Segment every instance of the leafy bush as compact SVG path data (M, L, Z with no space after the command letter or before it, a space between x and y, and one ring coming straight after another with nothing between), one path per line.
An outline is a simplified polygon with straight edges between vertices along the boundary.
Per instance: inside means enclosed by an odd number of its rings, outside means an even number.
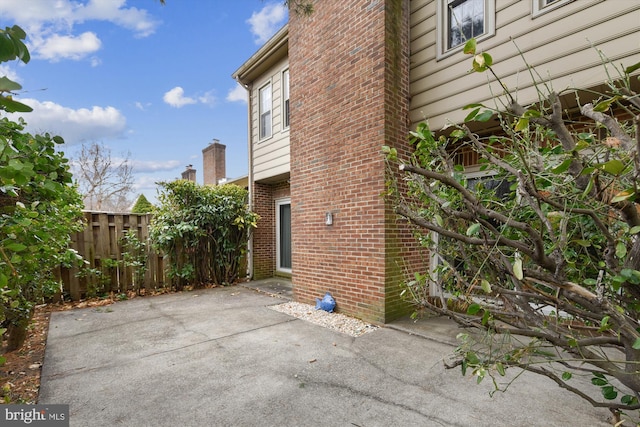
M207 283L228 284L235 282L239 277L242 257L246 251L249 234L256 225L258 216L247 209L247 191L232 184L212 187L198 185L190 181L178 180L177 181L160 183L162 188L159 198L160 204L155 211L150 226L150 238L154 245L165 254L169 261L169 275L173 279L178 290L189 284L199 285Z
M438 137L423 122L410 134L415 150L409 162L400 164L405 184L393 183L389 188L399 214L418 226L417 236L438 261L434 273L417 273L405 290L418 305L446 314L462 324L484 330L484 335L462 334L455 365L481 379L491 376L497 389L506 369L515 367L546 376L595 406L608 408L615 414L640 409L640 167L637 135L640 117L640 98L633 91L631 73L640 68L640 64L619 70L617 78L609 83L611 91L580 107L581 117L565 118L560 93L540 93L540 102L522 107L507 90L493 107L471 104L465 122L487 121L493 117L501 124L501 132L481 137L463 124ZM460 152L474 152L480 160L483 177L471 179L456 159ZM477 54L473 39L464 48L473 58L473 71L493 73L492 57L487 53ZM395 150L386 148L390 162L400 162ZM591 388L571 379L586 375ZM549 87L537 81L539 88ZM627 123L618 117L631 118Z
M135 229L128 229L125 233L121 240L123 248L122 261L124 268L132 268L132 288L139 296L141 289L141 287L144 282L145 275L148 269L147 265L149 258L149 254L147 250L147 242L139 239L138 234Z
M19 124L1 117L0 127L0 322L4 328L9 328L8 350L18 349L26 336L26 329L33 313L34 305L60 289L54 274L55 269L62 264L69 265L80 261L80 257L68 248L71 233L82 229L82 198L72 185L72 179L67 160L62 153L56 151L55 146L63 142L62 138L49 135L33 135L24 132L24 122L20 119ZM29 59L28 52L22 41L26 36L18 26L0 30L0 62L18 58L26 63ZM21 87L3 76L0 80L0 109L9 112L28 112L30 108L4 95Z

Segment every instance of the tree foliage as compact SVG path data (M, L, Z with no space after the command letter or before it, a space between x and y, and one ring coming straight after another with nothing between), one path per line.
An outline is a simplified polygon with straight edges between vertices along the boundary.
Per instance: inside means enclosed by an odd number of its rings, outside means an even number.
M0 121L0 322L3 328L9 328L8 350L13 350L21 346L35 304L59 289L59 285L53 273L54 269L62 264L69 264L80 261L78 255L68 249L71 232L82 230L81 199L73 184L67 158L55 149L57 144L63 143L62 138L48 134L34 135L24 132L25 123L21 120L17 123L2 117ZM30 58L22 41L26 35L18 26L0 30L0 61L19 59L26 63ZM4 77L0 78L1 91L0 109L7 112L27 112L29 108L14 100L11 92L20 89L18 85Z
M144 194L140 194L131 210L132 213L143 214L149 213L153 211L154 205L148 201Z
M202 186L187 180L176 181L159 183L162 188L159 198L159 205L155 211L150 226L150 238L153 244L166 255L169 261L169 274L173 279L177 288L181 289L186 285L200 285L208 283L227 284L235 282L240 276L241 260L246 250L249 234L256 225L258 216L247 209L247 191L233 184L218 186Z
M85 208L91 210L122 212L129 210L131 202L129 198L133 185L133 170L129 153L119 158L112 157L110 148L101 143L95 142L83 145L77 157L72 159L74 174L74 178L77 182L80 191L83 196Z
M615 69L619 74L609 82L609 92L581 106L576 118L567 116L561 103L563 93L543 92L545 85L530 66L531 74L540 90L540 102L525 106L519 104L496 75L506 92L490 107L478 104L469 105L465 122L439 137L423 122L410 135L415 150L408 162L399 161L396 150L386 148L390 162L399 162L404 183L392 182L389 187L398 213L418 226L417 236L437 260L436 272L417 273L405 289L417 304L447 315L464 325L484 331L484 335L461 334L456 365L478 377L478 383L485 377L500 378L510 366L544 375L596 406L610 408L614 414L640 410L640 152L638 145L640 98L632 89L633 73L640 64L624 69L605 64L607 70ZM492 57L486 53L476 53L474 39L465 45L465 52L473 55L473 71L493 73ZM479 178L470 178L457 159L461 152L475 153L480 160ZM501 131L486 136L471 132L469 124L493 118L501 124ZM588 387L574 379L586 375Z
M16 60L19 60L26 64L30 61L30 55L28 50L23 41L26 37L26 33L19 26L15 25L12 27L7 27L3 30L0 30L0 63ZM13 99L13 93L23 88L20 84L11 80L5 75L0 78L0 110L10 112L31 112L32 108Z

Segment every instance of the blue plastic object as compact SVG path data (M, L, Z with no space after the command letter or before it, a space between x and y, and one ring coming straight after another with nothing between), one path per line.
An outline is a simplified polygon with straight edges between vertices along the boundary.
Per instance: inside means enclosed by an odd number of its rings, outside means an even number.
M318 298L316 298L316 304L315 309L318 310L320 309L326 311L330 313L332 313L336 305L335 299L334 299L330 293L331 292L327 292L322 300Z

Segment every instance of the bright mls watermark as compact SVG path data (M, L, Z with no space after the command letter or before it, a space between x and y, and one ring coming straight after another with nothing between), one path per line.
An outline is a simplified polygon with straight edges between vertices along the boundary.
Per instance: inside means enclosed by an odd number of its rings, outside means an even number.
M69 427L69 405L59 404L46 405L41 404L37 405L3 405L0 411L0 426L20 426L55 427Z

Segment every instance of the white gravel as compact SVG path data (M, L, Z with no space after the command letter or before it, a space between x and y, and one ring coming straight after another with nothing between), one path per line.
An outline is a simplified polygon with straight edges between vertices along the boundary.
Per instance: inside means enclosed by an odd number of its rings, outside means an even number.
M318 310L312 305L296 302L289 302L268 307L274 310L294 317L299 318L318 325L338 331L345 334L357 337L369 332L375 331L378 327L374 325L366 323L361 320L338 313L330 313L323 310Z

